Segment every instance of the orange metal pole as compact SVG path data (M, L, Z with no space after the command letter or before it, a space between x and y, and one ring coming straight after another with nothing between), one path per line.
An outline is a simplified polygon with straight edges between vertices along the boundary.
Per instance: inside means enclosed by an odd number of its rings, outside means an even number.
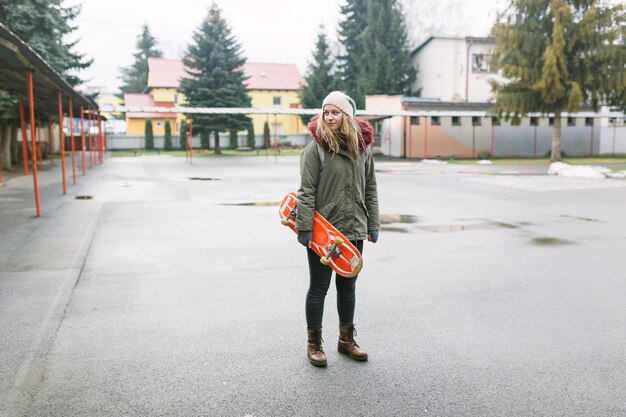
M99 163L102 164L103 160L103 156L102 147L103 143L102 132L102 127L101 114L99 110L97 114L98 132L98 151Z
M37 138L37 150L39 153L39 158L38 160L39 168L43 168L42 162L43 158L42 149L41 128L40 115L39 113L37 116L36 126Z
M82 171L83 175L86 175L86 167L85 146L85 142L84 121L83 117L84 113L84 109L82 105L80 107L80 121L81 137L82 159Z
M265 138L266 158L266 162L268 161L269 157L269 134L268 137ZM266 123L268 123L268 128L269 126L269 115L267 115L266 118ZM265 136L265 128L264 130L264 138Z
M278 144L277 133L277 116L278 115L274 114L274 146L275 160L275 164L277 161Z
M27 175L29 174L28 161L28 156L27 139L25 121L23 104L21 95L18 98L19 115L20 121L20 126L22 137L22 148L23 158L24 174Z
M192 164L193 148L193 127L192 129L193 123L193 118L190 114L190 120L189 137L188 142L189 140L189 163Z
M73 113L73 109L72 105L73 105L71 97L69 99L70 127L71 139L71 148L72 168L73 180L73 184L76 184L76 170L75 149L75 138L74 134Z
M48 121L49 151L49 157L51 165L53 165L53 154L54 154L53 150L54 144L53 137L52 122L50 118L49 117Z
M63 127L63 116L62 99L62 95L60 89L57 92L58 101L59 125L59 138L61 158L62 181L63 191L63 195L67 194L66 183L65 157L65 147Z
M35 131L34 99L33 86L33 71L28 69L27 75L29 102L30 123L32 146L32 158L33 178L37 217L41 216L40 202L38 185L37 172L36 140Z
M91 108L92 107L88 106L87 115L87 136L89 155L89 169L93 168L92 158L93 150L92 142L91 125Z

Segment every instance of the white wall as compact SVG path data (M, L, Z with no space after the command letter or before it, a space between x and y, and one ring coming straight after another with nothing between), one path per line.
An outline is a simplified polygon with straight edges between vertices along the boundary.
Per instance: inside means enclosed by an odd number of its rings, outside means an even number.
M418 70L417 79L413 86L415 90L421 87L421 97L437 99L444 101L490 102L493 97L489 80L494 79L501 81L505 79L495 73L472 71L472 54L479 54L489 55L494 43L487 43L476 40L469 41L464 38L434 38L424 46L413 56L413 64Z

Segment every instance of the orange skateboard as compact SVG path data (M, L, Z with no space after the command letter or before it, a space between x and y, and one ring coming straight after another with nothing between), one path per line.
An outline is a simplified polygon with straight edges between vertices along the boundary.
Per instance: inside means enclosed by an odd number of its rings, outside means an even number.
M361 269L363 264L361 255L357 248L322 216L316 211L314 214L312 235L312 239L309 243L309 247L320 256L320 262L331 267L335 272L344 277L350 278L356 276ZM295 220L297 216L297 206L296 193L290 192L282 201L279 208L279 214L283 225L288 226L296 233L298 233L295 224Z

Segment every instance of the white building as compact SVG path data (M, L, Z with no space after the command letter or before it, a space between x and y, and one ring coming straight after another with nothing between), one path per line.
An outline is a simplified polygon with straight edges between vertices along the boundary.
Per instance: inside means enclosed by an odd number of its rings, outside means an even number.
M386 155L410 158L456 157L475 158L518 156L529 157L541 157L550 154L553 119L550 115L535 114L525 115L517 125L493 117L494 95L491 90L491 81L506 82L505 78L490 69L491 52L495 46L495 38L464 38L430 37L412 52L412 62L419 72L413 90L421 89L421 97L379 95L366 97L366 110L372 112L414 111L411 117L397 116L376 122L379 151ZM626 153L626 126L623 113L595 113L587 106L582 107L580 113L564 114L561 130L562 151L569 156L585 156Z
M504 81L503 77L492 71L489 64L493 48L495 47L495 38L459 37L459 38L431 36L411 52L413 66L419 70L413 88L414 92L421 88L421 97L443 101L460 102L493 102L493 95L491 89L490 80Z

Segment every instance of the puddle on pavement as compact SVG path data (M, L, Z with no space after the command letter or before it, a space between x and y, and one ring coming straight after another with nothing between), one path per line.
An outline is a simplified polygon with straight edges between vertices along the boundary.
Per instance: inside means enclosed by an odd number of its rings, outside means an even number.
M221 180L219 178L205 177L189 177L189 180L198 181L217 181Z
M383 232L402 233L408 233L411 232L407 229L399 227L389 226L382 226L381 229Z
M281 202L246 202L242 203L226 203L221 205L228 206L241 206L256 207L279 206Z
M493 222L482 222L480 223L461 224L435 225L421 225L417 226L419 229L430 232L435 233L446 233L467 231L486 230L491 229L502 228L513 229L518 227L507 223Z
M552 237L539 237L531 239L531 244L539 246L560 246L564 245L573 244L574 242Z
M89 200L93 199L93 196L89 195L76 195L74 198L78 200Z
M394 223L408 224L417 223L419 219L417 216L410 215L394 214L382 214L380 217L381 224L396 224Z
M583 217L574 216L566 215L561 215L558 217L572 219L587 222L594 222L601 223L601 221L596 219Z

